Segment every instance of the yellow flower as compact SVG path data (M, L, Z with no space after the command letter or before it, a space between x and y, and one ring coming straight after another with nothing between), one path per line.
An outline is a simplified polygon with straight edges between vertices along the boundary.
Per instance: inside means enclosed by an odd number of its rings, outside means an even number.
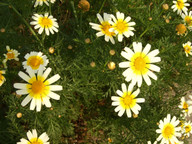
M178 1L173 1L174 5L171 7L175 13L176 10L178 15L179 13L181 16L183 10L184 13L185 12L187 12L188 8L187 10L186 6L190 6L190 4L185 2L187 2L187 0L176 0Z
M153 78L153 79L157 80L157 76L153 73L153 71L158 72L160 72L160 68L152 63L160 62L161 60L161 58L156 56L159 52L159 50L157 49L150 52L151 46L150 44L147 44L145 48L142 51L142 43L138 42L140 43L133 42L133 45L134 53L130 48L126 47L123 49L126 51L122 51L121 54L122 56L128 60L128 61L123 62L119 63L119 67L122 68L128 68L123 72L123 76L127 78L125 79L127 82L132 81L133 84L138 84L138 87L140 87L142 83L142 79L144 79L147 84L147 85L151 85L151 81L149 77Z
M45 13L43 17L43 15L35 14L32 17L35 21L30 22L31 25L35 25L34 29L35 27L35 29L39 29L38 33L41 34L43 34L41 33L45 30L46 35L47 35L51 34L49 33L54 34L54 30L56 32L58 32L59 24L58 26L57 19L53 18L53 16L48 14L49 13Z
M192 55L192 49L191 42L189 40L187 43L183 44L183 47L186 55L188 58L188 54Z
M39 111L41 110L41 105L43 104L44 106L44 103L46 107L51 107L50 98L57 100L61 99L60 98L60 96L52 91L58 91L62 90L62 86L58 85L50 85L52 84L56 82L56 81L60 79L60 76L57 74L52 77L48 79L47 78L50 72L51 72L51 68L47 68L43 73L44 68L41 65L36 76L34 72L30 66L27 70L27 74L28 72L29 76L24 73L20 71L18 74L21 78L27 82L28 83L15 83L14 86L15 88L20 89L15 92L20 95L24 95L27 94L27 97L22 101L21 105L24 106L28 104L31 100L30 109L30 110L34 110L36 106L36 110Z
M168 143L170 142L174 144L174 143L178 143L179 142L177 138L177 137L181 137L181 132L180 134L181 127L177 127L177 126L180 122L178 119L177 121L175 116L174 115L172 119L171 120L171 116L169 113L165 119L164 117L164 121L160 120L159 129L156 130L156 133L160 134L158 138L157 137L157 141L161 141L162 144L165 143L169 144Z
M96 33L97 37L104 36L106 37L104 38L107 43L109 40L110 40L112 44L116 44L115 43L113 36L115 36L115 34L112 30L112 32L108 30L113 27L111 25L109 22L111 19L110 15L106 13L103 14L103 19L100 14L97 14L97 18L99 19L100 23L101 24L90 23L92 22L88 23L92 26L92 28L100 32Z
M140 104L139 106L137 103L141 103L145 102L145 99L143 98L136 98L140 92L140 89L139 88L135 91L132 93L134 85L132 84L129 85L127 89L127 87L124 82L123 84L122 82L122 91L118 90L115 92L120 96L112 96L111 98L113 102L112 101L112 106L118 106L115 108L115 112L118 112L118 116L120 117L124 114L125 110L128 117L129 119L132 116L131 111L132 110L134 114L138 115L140 110L141 110Z
M49 144L49 141L48 143L49 138L47 134L45 133L47 132L45 132L38 137L36 129L33 129L31 133L31 131L28 131L27 134L28 140L27 140L23 138L19 140L21 141L16 143L18 144Z
M125 18L124 13L117 12L116 14L117 20L114 15L111 15L111 17L113 21L109 20L111 21L109 21L112 26L112 29L111 27L110 31L114 31L116 35L117 33L118 37L118 41L121 42L122 42L123 38L123 35L128 38L129 37L135 35L133 34L135 33L131 32L135 30L132 26L136 25L135 22L130 22L131 18L130 16L129 18L129 16Z
M178 24L176 27L177 35L183 35L187 33L187 29L185 25L183 24Z
M4 76L1 74L5 74L5 71L4 70L0 70L0 86L2 86L2 85L6 80Z

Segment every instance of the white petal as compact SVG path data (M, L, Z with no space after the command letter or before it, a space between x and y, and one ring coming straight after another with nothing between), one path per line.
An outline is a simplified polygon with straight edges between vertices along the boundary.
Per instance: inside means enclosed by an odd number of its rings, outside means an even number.
M51 68L47 68L43 74L44 79L48 79L47 78L50 73L52 69Z
M104 22L103 21L103 19L99 13L97 15L98 20L99 18L100 23Z
M117 90L116 93L120 96L124 95L123 94L123 92L119 90Z
M95 36L99 37L104 35L104 33L100 32L99 32L95 34L97 35Z
M35 99L33 98L30 105L30 110L34 110L36 105Z
M43 140L44 143L48 141L49 139L48 134L47 136L46 132L42 133L39 137L39 139Z
M150 65L149 69L156 72L160 72L160 67L157 66L153 64L150 64Z
M155 80L157 80L157 76L153 73L154 72L148 71L147 75L148 73L148 77L149 76Z
M147 44L143 50L143 54L144 53L147 55L151 48L151 45L149 44Z
M24 106L25 106L31 101L32 97L29 95L26 97L25 98L22 102L21 105Z
M161 58L159 57L155 57L151 59L150 58L150 63L154 63L162 61L161 60Z
M130 109L126 109L126 113L129 119L131 117L131 113Z
M119 63L119 67L122 68L126 68L130 67L130 62L126 61L127 62L123 62Z
M152 51L147 55L150 59L151 59L157 55L158 53L159 55L159 51L160 50L156 49Z
M28 130L27 135L27 136L29 140L35 137L33 135L30 130L29 132Z
M119 118L120 117L124 114L125 110L126 109L121 109L118 113Z
M14 86L14 88L21 89L26 89L27 88L27 84L23 83L15 83Z
M49 86L51 91L58 91L63 90L62 86L58 85L51 85Z
M131 60L132 56L134 55L134 53L130 48L126 47L123 49L127 52L128 56L127 54L126 59Z
M138 98L136 99L137 103L141 103L145 102L145 99L143 98Z
M112 95L111 100L115 101L119 101L120 99L120 97L114 96L113 97Z
M49 85L55 82L60 79L60 78L59 74L57 74L53 76L47 80L45 81L49 83Z
M142 43L141 42L135 43L137 42L133 42L133 47L135 54L137 52L141 52L142 50Z
M15 92L19 95L24 95L30 93L26 90L28 89L20 89L22 90L18 90Z
M36 110L37 112L41 111L41 107L42 103L41 105L41 99L36 99L36 107L37 105Z
M21 77L21 78L27 82L30 80L30 77L21 71L17 74Z
M121 42L122 42L123 38L123 35L122 34L118 34L118 41Z
M115 108L115 112L117 112L121 110L121 106L119 106Z
M137 90L132 93L132 96L133 94L136 98L140 92L140 91L139 87Z
M53 99L58 100L60 99L60 95L57 94L53 92L50 92L48 95L49 97Z
M48 97L46 97L42 100L44 100L44 103L46 107L51 107L51 105L50 101Z
M39 34L43 34L42 33L44 29L45 28L40 27L39 31L38 32Z
M151 85L151 81L148 75L146 74L144 75L143 76L143 77L148 86Z

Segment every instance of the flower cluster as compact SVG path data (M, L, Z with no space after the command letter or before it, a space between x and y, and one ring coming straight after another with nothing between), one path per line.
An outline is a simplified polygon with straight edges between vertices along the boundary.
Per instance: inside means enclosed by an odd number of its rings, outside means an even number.
M98 31L99 31L96 35L98 36L96 37L105 36L105 41L109 42L108 41L110 40L112 44L115 44L115 41L113 37L117 36L119 42L122 42L124 36L128 38L129 37L134 35L133 31L135 30L132 26L136 25L135 24L135 22L131 22L131 17L129 16L125 18L125 17L124 13L117 12L116 14L116 18L114 15L105 13L103 15L103 19L102 16L99 14L97 14L97 18L99 19L100 23L100 24L91 23L91 22L89 23L92 27L94 29Z

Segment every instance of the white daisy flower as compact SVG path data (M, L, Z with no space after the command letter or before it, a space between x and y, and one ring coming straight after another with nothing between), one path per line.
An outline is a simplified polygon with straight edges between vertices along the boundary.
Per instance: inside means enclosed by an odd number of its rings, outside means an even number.
M45 13L43 17L43 15L35 14L31 17L36 21L34 21L30 22L31 25L35 25L34 29L35 27L35 29L39 29L38 33L41 34L43 34L41 33L45 30L46 35L49 35L51 31L51 34L54 34L54 30L56 32L58 32L59 24L58 26L57 19L53 18L53 16L48 14L49 13Z
M161 141L161 144L177 143L179 142L177 138L177 137L181 137L181 132L180 134L181 127L176 127L180 122L178 119L177 121L175 116L174 115L172 119L171 120L171 116L169 113L165 119L164 117L164 121L160 120L159 125L159 129L156 130L156 133L160 134L158 138L157 137L157 141Z
M97 18L99 19L100 23L101 24L90 23L92 22L88 23L92 26L92 28L100 32L96 33L97 37L104 36L105 36L105 41L109 42L109 40L110 40L112 44L116 44L115 43L113 36L115 36L115 33L114 32L110 32L109 29L112 28L111 24L109 22L111 19L110 15L106 13L103 14L103 19L100 14L97 14Z
M183 127L182 132L184 135L185 136L190 137L190 134L192 134L192 124L189 120L188 122L185 122Z
M44 67L45 70L45 68L49 62L49 60L48 60L46 55L42 55L44 54L41 52L33 52L35 51L28 53L25 55L26 62L25 60L22 64L23 64L24 69L28 69L26 68L30 67L34 70L35 74L41 65L42 66Z
M150 140L149 142L148 140L147 144L152 144ZM156 140L153 144L157 144L157 142Z
M161 60L161 58L156 56L159 52L158 48L150 52L151 47L150 43L149 45L148 43L142 51L142 43L138 42L140 43L133 42L133 45L134 53L130 48L126 47L123 49L126 51L122 51L121 54L122 56L128 60L129 61L119 63L119 67L122 68L128 68L123 72L123 76L126 77L125 81L132 81L133 85L137 83L139 87L141 86L142 82L142 76L147 84L147 85L151 85L151 81L149 77L154 78L152 79L157 80L157 76L151 71L159 72L160 70L160 68L152 63L160 62Z
M5 74L5 71L4 70L0 70L0 86L2 86L2 85L6 80L4 76L1 74Z
M36 0L35 5L34 3L34 7L37 7L38 5L42 6L44 2L47 6L49 6L49 2L53 3L57 0Z
M38 138L38 135L36 129L33 129L31 132L30 129L27 133L27 136L28 140L27 140L23 138L19 140L21 141L16 143L18 144L49 144L48 139L49 141L49 138L47 134L45 133L47 132L42 133Z
M192 106L189 106L189 104L192 104L192 101L190 100L186 101L184 96L183 98L182 96L180 104L178 107L181 109L182 109L182 111L184 115L184 117L189 116L191 115L192 111Z
M183 44L183 47L186 55L188 58L188 54L192 55L192 49L191 42L189 40L188 42Z
M42 103L44 106L44 103L46 107L51 107L50 98L57 100L61 99L60 98L60 96L52 91L58 91L62 90L62 86L58 85L50 85L60 79L60 76L57 74L48 79L47 78L51 71L51 68L47 68L43 73L43 69L44 69L41 65L36 76L33 70L29 67L27 70L29 76L24 73L20 71L18 74L21 78L27 82L28 83L15 83L14 86L17 89L16 93L20 95L26 95L27 93L27 97L22 101L21 105L24 106L28 104L31 100L30 109L30 110L34 110L36 106L36 111L41 111L41 107Z
M177 0L172 2L175 4L171 7L175 13L176 10L178 15L179 13L181 16L183 10L184 13L187 12L188 8L185 6L190 6L190 4L185 2L187 2L187 0Z
M136 104L138 103L142 103L146 101L145 100L144 98L136 98L140 92L140 89L139 88L135 91L132 93L134 85L130 84L128 87L128 90L127 88L125 84L126 83L122 83L122 91L118 90L115 92L120 96L112 96L111 98L113 102L112 101L112 106L118 106L115 108L115 112L118 112L118 116L120 117L124 114L125 110L127 115L129 118L132 116L131 112L132 110L134 114L137 115L139 114L139 112L141 109L140 105Z
M117 12L116 14L117 20L114 15L111 15L111 17L113 21L110 20L109 22L111 23L112 27L110 30L110 31L114 31L116 35L117 33L118 37L118 41L121 42L122 42L123 38L123 35L128 38L129 37L134 35L134 33L132 31L136 30L131 26L133 26L137 24L134 22L130 22L131 18L130 16L129 16L125 18L124 13Z
M185 24L186 26L187 24L188 29L191 30L192 30L192 11L188 12L190 13L186 12L181 14L181 18L182 17Z
M13 59L17 61L19 61L18 55L21 54L17 52L19 51L12 49L11 50L9 46L6 46L6 50L8 51L5 55L4 53L5 59L3 61L4 67L7 68L6 62L9 60L13 60Z

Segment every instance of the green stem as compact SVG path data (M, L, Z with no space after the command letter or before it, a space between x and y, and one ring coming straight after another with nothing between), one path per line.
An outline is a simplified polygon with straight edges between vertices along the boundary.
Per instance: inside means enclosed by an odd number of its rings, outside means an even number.
M31 32L35 37L42 47L43 47L43 44L42 43L32 28L22 16L16 9L13 5L11 5L4 3L0 3L0 5L6 5L13 9L13 10L22 20L29 29Z
M71 3L71 6L75 17L76 23L77 25L78 23L78 21L77 14L74 6L74 2L73 1L69 2ZM78 25L78 26L79 26L80 25Z
M106 1L107 0L104 0L102 4L98 13L100 13L103 8Z

